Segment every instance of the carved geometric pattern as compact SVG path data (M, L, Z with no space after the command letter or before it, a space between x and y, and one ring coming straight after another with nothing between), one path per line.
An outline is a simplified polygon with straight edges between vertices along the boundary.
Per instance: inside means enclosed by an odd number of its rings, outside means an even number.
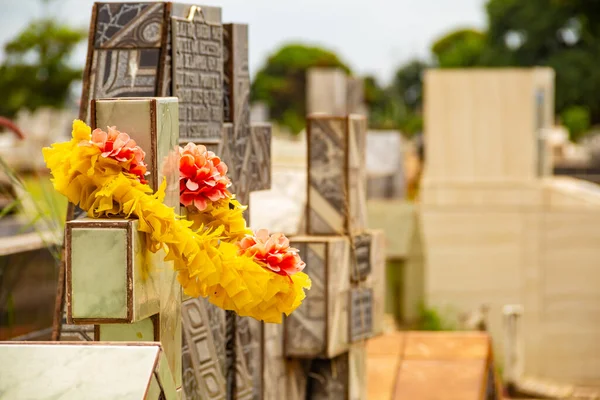
M225 311L225 371L227 396L227 400L232 399L236 389L237 372L236 367L236 334L235 336L236 329L237 315L232 311Z
M270 124L251 124L251 130L250 141L252 149L248 167L249 179L249 192L267 190L271 189L271 146L272 128Z
M249 137L251 136L249 99L250 91L250 81L248 63L248 26L243 24L224 24L223 31L224 55L223 60L224 75L223 84L224 94L223 99L224 121L232 124L232 130L226 132L227 135L223 137L223 144L222 153L227 155L226 161L229 167L229 173L234 184L232 189L237 195L239 200L244 204L248 204L250 189L250 159L254 157L260 157L259 153L255 156Z
M373 293L372 289L365 289L353 288L350 292L350 327L349 340L353 342L370 337L372 333L373 319Z
M138 3L106 3L98 5L98 10L95 34L95 48L137 48L160 47L164 9L164 4Z
M314 400L341 400L349 398L349 354L345 353L333 359L329 360L317 359L313 360L308 379L308 383L307 398Z
M236 339L235 350L236 372L235 399L240 400L257 400L262 399L262 323L254 319L238 316L236 319Z
M183 328L182 333L183 344L182 348L183 376L183 385L187 399L226 399L225 379L220 361L225 358L224 346L218 345L215 339L223 341L224 335L224 317L221 321L213 310L210 317L207 308L208 302L204 299L194 299L186 300L182 305ZM219 336L215 337L214 330Z
M180 141L186 141L192 140L206 142L220 141L223 121L223 25L172 17L171 21L172 29L173 95L179 97Z
M92 98L137 97L151 97L155 96L156 77L159 59L159 49L130 49L128 50L97 50L94 55L96 59L94 83L92 90Z
M285 319L285 354L289 357L331 357L339 354L348 347L348 309L350 278L350 260L349 241L344 237L323 239L316 237L310 238L291 238L292 246L299 249L306 263L306 271L312 277L313 285L302 305Z
M310 116L308 120L308 156L309 160L308 227L308 234L343 234L349 231L359 231L365 228L366 208L366 183L365 160L366 120L360 116L351 116L347 118L316 116Z
M326 323L326 285L327 261L326 257L327 251L327 243L305 243L292 241L292 246L298 249L306 264L306 271L311 277L313 284L302 305L295 310L285 321L285 340L286 346L285 351L287 356L297 356L301 355L312 356L324 353L326 349L325 337Z

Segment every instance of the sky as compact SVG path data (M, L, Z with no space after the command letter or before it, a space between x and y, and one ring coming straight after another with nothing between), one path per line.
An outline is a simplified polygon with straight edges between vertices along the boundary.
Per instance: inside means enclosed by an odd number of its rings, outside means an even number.
M484 10L485 0L255 0L205 0L201 4L223 7L223 21L248 23L250 27L250 68L253 76L272 53L283 44L293 42L321 46L333 51L348 64L355 74L376 76L381 83L389 83L395 70L403 63L416 57L429 58L431 43L445 33L460 27L484 28L486 19ZM87 27L93 0L51 0L45 8L40 0L0 0L0 44L2 45L27 25L30 20L49 13L75 26ZM86 45L81 45L72 59L75 64L83 64Z

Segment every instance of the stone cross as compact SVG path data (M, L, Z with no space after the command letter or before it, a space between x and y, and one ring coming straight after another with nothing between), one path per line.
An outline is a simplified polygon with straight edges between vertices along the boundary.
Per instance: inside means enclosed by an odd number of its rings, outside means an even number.
M251 126L249 116L248 26L241 24L222 24L221 8L168 2L154 3L96 3L93 7L84 79L80 118L90 121L90 99L148 96L179 96L180 143L192 142L205 145L220 156L229 166L229 174L234 184L233 190L243 204L248 204L251 191L269 189L271 184L270 157L271 126L264 124ZM262 396L262 324L248 318L238 318L212 305L205 299L184 299L181 306L182 320L182 346L183 388L188 399L258 398ZM64 324L61 339L98 340L92 325L78 325Z
M102 218L98 219L85 218L67 222L66 243L67 320L74 324L93 324L95 328L94 340L115 342L160 341L172 373L176 390L181 391L182 384L181 359L181 290L172 263L163 261L166 255L163 250L153 254L148 250L144 233L138 232L136 220ZM129 134L145 151L149 174L149 184L156 190L164 177L167 181L166 205L179 211L179 173L177 161L178 129L178 103L176 98L138 98L130 99L93 100L90 115L92 129L114 126L121 131Z

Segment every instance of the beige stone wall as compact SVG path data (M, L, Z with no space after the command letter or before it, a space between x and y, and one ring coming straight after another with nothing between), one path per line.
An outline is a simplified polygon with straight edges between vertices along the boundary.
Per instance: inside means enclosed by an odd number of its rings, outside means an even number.
M552 88L547 69L494 72L435 71L426 77L426 164L421 196L422 225L426 258L425 277L425 296L430 305L441 307L448 304L462 312L477 310L482 304L489 304L489 328L494 340L495 353L502 359L502 307L507 304L520 304L524 307L525 374L569 383L600 384L600 218L600 191L598 187L572 179L547 177L537 175L538 152L532 91L541 81L552 96Z

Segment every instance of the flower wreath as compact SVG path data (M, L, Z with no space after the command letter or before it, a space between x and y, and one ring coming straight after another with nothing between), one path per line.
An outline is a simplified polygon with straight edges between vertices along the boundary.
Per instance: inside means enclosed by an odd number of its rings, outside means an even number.
M206 297L216 306L267 322L280 323L284 312L287 316L300 305L311 285L309 277L301 271L305 267L296 250L290 247L288 239L282 234L269 235L266 230L259 230L255 236L247 227L242 214L245 209L227 189L231 184L227 175L227 167L214 153L207 151L205 147L191 144L179 149L180 187L180 201L187 211L188 220L182 219L174 210L163 203L166 186L165 179L155 194L143 178L147 173L144 161L145 153L128 135L110 127L107 132L97 129L91 132L91 128L77 119L73 124L72 138L69 142L53 144L50 148L43 148L44 159L53 176L52 182L56 190L87 212L90 217L135 216L139 221L139 231L146 233L150 251L165 249L167 262L173 260L178 279L186 294L195 297Z

